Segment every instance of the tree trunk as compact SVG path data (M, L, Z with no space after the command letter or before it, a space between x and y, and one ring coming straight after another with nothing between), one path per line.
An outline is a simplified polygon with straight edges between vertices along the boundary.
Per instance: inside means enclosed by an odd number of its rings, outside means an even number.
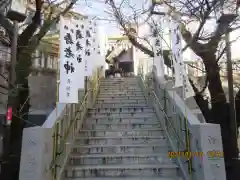
M212 120L211 122L216 124L220 124L223 146L227 176L227 179L235 180L236 166L235 160L238 156L238 150L237 141L233 143L231 135L230 118L230 110L229 103L227 103L225 94L223 89L219 71L220 70L216 60L215 54L211 52L205 53L202 57L205 67L207 73L207 77L209 82L208 87L210 93L211 99L212 108L211 111L212 116ZM236 176L236 180L240 178Z
M202 57L205 67L207 74L207 78L209 82L208 84L208 88L211 96L211 101L212 105L216 104L218 102L222 103L226 103L226 97L223 89L219 71L220 69L217 63L216 57L214 53L210 52L206 53L204 53L204 55Z
M54 18L52 16L55 11L51 11L36 35L36 31L40 24L41 20L41 13L43 1L39 0L35 0L36 9L35 14L32 20L33 20L31 24L27 26L27 27L18 38L17 63L15 70L16 72L16 80L15 84L18 88L16 97L13 106L13 115L11 128L10 147L11 158L10 159L9 171L7 180L18 180L19 176L20 162L21 152L22 138L22 134L25 123L28 119L28 115L30 106L29 101L29 94L28 77L31 72L32 60L32 53L36 50L38 46L40 41L50 29L52 25L59 21L61 15L65 15L73 6L78 0L72 0L68 5L63 11L58 13ZM4 23L9 26L12 25L5 19ZM12 34L12 28L6 28L11 32L7 34ZM0 17L0 21L2 21L1 16Z
M205 100L203 96L199 90L195 86L192 80L190 79L189 78L190 84L191 84L193 89L195 93L195 94L194 98L202 113L207 123L211 123L212 121L211 112L208 105L208 100Z
M16 78L16 83L19 87L19 89L14 106L13 107L13 112L15 112L15 115L13 117L11 129L11 150L12 158L9 171L11 171L9 180L18 180L19 176L20 162L21 152L22 138L22 134L25 123L28 119L28 114L30 106L29 103L29 96L28 77L31 71L30 70L32 62L31 61L31 52L27 50L29 49L27 48L20 53L18 54L17 55L18 62L25 62L23 63L17 63L16 70L17 77Z
M239 129L240 125L240 90L239 90L236 95L235 98L235 106L236 112L237 126Z

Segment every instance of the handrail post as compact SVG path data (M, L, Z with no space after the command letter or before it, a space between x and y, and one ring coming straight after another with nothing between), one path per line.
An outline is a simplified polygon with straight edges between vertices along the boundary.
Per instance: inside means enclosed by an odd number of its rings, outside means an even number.
M89 97L88 97L89 94L88 94L88 76L85 76L85 80L84 80L84 96L86 96L86 99L84 100L85 101L85 106L87 106L87 101ZM88 94L88 95L87 95Z
M53 147L52 156L52 160L55 161L56 159L57 146L56 142L57 134L57 130L56 132L57 127L55 125L54 130L54 132L52 137ZM56 167L55 164L51 170L52 170L52 180L55 180L56 178Z
M163 89L163 94L164 108L163 106L164 110L164 111L168 117L167 104L166 99L167 101L166 96L166 91L167 90ZM168 128L168 121L166 116L164 118L165 120L165 124L167 130Z

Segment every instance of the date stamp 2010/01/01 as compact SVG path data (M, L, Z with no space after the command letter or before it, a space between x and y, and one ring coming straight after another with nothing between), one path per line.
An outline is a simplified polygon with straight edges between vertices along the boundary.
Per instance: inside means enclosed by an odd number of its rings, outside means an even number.
M204 156L205 155L206 155L211 158L218 157L224 157L224 153L220 151L218 151L212 150L214 151L209 151L205 154L204 152L189 152L185 151L173 152L168 152L168 157L171 158L186 157L184 158L195 157L200 157L200 158Z

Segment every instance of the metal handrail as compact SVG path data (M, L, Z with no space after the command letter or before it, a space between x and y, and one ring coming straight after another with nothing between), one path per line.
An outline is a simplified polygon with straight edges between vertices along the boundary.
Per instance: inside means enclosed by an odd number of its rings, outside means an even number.
M175 134L177 139L181 144L183 147L184 145L184 143L183 142L177 133L172 123L169 119L169 118L163 108L161 103L159 99L154 91L151 91L151 92L154 96L157 101L158 105L162 108L159 110L161 110L164 115L164 116L167 120L169 124L170 124L172 129L173 129L174 133Z
M76 115L76 116L74 120L74 121L71 122L69 126L69 128L66 133L64 139L63 138L64 141L67 140L67 136L69 135L70 131L70 130L73 126L74 123L77 119L78 111ZM82 101L79 109L80 111L81 109L82 108L84 104L86 99L87 99L89 92L87 92L84 97L83 99L83 103ZM56 156L56 159L53 160L50 166L51 167L53 167L54 163L55 165L57 161L59 156ZM57 123L53 126L55 126L60 122L55 122ZM60 154L62 153L60 152L59 152Z
M179 141L180 143L181 141L181 145L184 146L184 144L181 139L178 135L175 129L174 128L174 127L171 121L170 121L168 116L164 110L164 109L161 103L159 98L157 96L154 90L150 91L150 93L152 93L155 98L156 101L157 99L157 102L161 109L160 110L163 114L166 119L167 119L168 123L170 123L171 127L172 127L175 134L176 134L177 138ZM145 89L147 89L147 87L144 82L142 75L140 75L140 77L144 86Z
M173 131L175 137L178 141L182 147L185 147L185 143L183 142L175 129L166 112L165 111L161 102L154 90L150 90L150 92L154 97L154 98L157 102L160 108L161 113L162 112L168 123L168 125L170 125ZM180 168L185 180L189 180L189 178L188 174L185 170L183 163L181 161L180 157L177 157L178 165L179 163ZM160 122L162 126L163 127L171 146L173 150L176 150L175 146L172 140L171 139L170 135L168 131L168 130L164 124L160 121ZM144 82L143 73L142 74L140 70L139 76L140 74L140 78L145 90L149 89L148 88Z
M53 146L52 159L49 169L51 172L52 180L58 180L60 179L72 147L73 143L78 132L81 127L88 109L95 103L96 97L98 93L100 81L100 69L99 68L93 75L91 79L89 79L88 83L89 87L87 93L83 97L81 101L77 104L71 104L67 105L63 111L63 113L58 119L54 125L52 129Z

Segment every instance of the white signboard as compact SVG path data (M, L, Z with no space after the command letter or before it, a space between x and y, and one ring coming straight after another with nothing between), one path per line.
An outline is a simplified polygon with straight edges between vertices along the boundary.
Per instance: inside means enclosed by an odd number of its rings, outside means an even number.
M85 41L86 43L85 34L85 22L87 22L83 19L80 21L75 21L75 27L76 33L75 31L76 43L76 54L77 66L76 70L77 78L77 86L79 89L83 89L84 87L84 81L85 73L84 75L85 67L84 61L85 57Z
M26 0L12 0L11 6L11 10L14 11L15 11L24 15L26 14L28 1Z
M78 88L76 80L77 80L77 73L76 69L78 64L76 56L76 43L75 24L71 21L68 19L69 20L65 20L62 16L60 19L60 74L59 95L59 102L62 103L78 103Z

